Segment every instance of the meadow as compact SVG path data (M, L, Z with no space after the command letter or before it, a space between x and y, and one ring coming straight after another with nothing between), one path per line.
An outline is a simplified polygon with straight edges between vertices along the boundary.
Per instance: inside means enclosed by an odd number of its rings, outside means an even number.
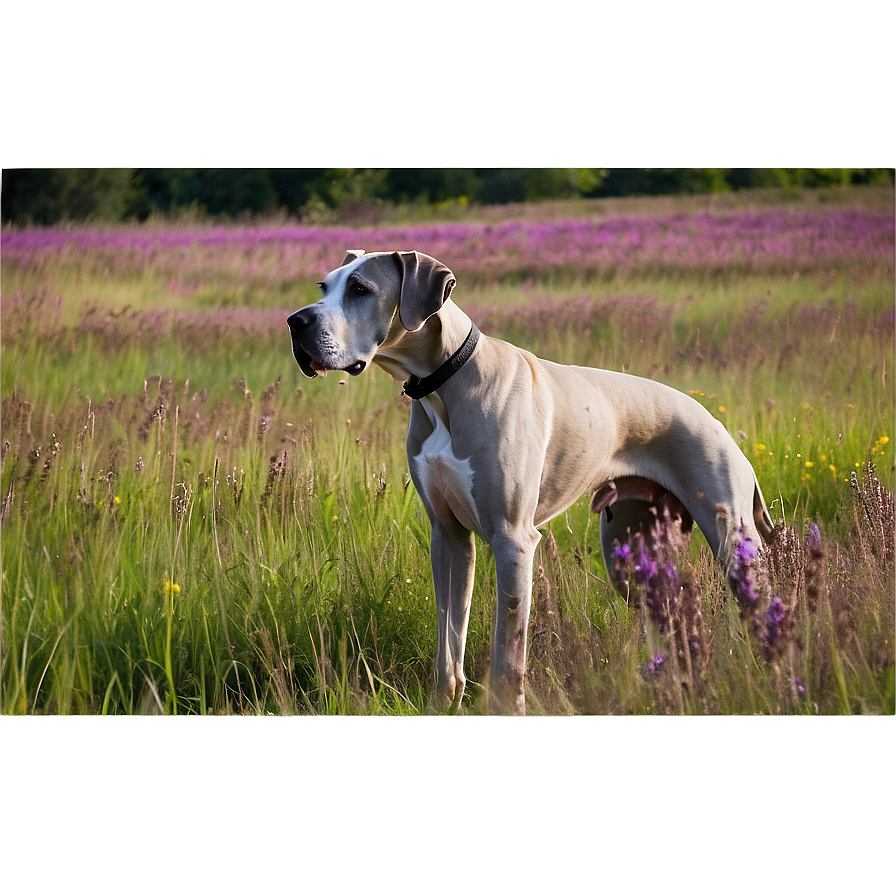
M137 225L2 230L2 625L0 710L10 714L427 714L436 636L426 517L408 476L404 448L410 401L383 371L307 381L292 359L285 318L318 295L314 284L351 249L416 249L445 261L458 277L453 297L486 334L509 340L555 361L611 368L654 378L693 395L721 420L752 462L780 532L768 552L743 564L753 602L732 598L700 537L683 553L668 539L677 578L639 575L642 603L630 607L608 584L587 495L542 530L530 627L528 711L533 714L892 714L894 710L894 208L892 188L852 188L835 191L680 200L597 201L465 212L465 219L317 228L282 220L235 225L156 221ZM495 567L480 543L468 641L466 713L484 712Z

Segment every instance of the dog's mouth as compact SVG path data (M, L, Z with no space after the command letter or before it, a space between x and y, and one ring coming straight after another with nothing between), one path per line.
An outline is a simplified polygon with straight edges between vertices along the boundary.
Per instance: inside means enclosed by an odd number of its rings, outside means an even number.
M366 362L362 361L357 361L352 364L342 368L330 368L312 359L309 364L313 376L317 375L324 376L331 370L339 370L348 373L353 376L356 376L363 372L366 366Z
M341 370L353 376L359 376L367 366L365 361L359 360L340 368L329 367L313 357L299 345L297 341L293 340L292 348L294 356L303 374L312 379L319 375L325 377L330 370Z

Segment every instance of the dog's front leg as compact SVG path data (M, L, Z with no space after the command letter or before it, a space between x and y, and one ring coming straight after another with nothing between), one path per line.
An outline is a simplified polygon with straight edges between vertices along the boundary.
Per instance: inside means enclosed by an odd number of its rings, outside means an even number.
M450 530L433 520L431 538L431 558L438 617L438 641L435 667L437 708L441 711L455 711L459 708L465 691L464 656L475 567L475 543L472 533L459 527Z
M489 698L489 709L494 712L525 714L525 684L528 620L531 601L534 553L541 535L533 528L513 532L492 541L491 545L495 556L497 588L497 603L493 638Z

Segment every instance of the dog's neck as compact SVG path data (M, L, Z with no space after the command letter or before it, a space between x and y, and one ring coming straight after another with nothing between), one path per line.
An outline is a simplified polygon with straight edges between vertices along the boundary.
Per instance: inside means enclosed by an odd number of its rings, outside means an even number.
M452 356L464 342L470 331L471 319L449 298L437 313L428 319L420 330L409 332L403 329L396 313L392 329L372 361L392 376L395 381L403 382L412 376L420 378L428 376Z

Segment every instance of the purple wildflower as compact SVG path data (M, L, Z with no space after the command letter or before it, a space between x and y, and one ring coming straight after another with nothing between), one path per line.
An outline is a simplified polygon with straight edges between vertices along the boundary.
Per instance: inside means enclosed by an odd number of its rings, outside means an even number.
M793 682L795 691L798 697L803 698L805 694L805 689L803 681L800 677L796 677Z
M755 636L761 646L766 660L771 661L779 654L792 623L790 611L778 595L771 594L768 580L755 563L759 553L757 545L749 538L744 536L744 528L742 524L738 530L741 540L736 547L729 574L729 582L739 603L742 617L748 620ZM768 597L768 603L763 613L759 611L760 599ZM810 534L810 539L815 538L820 540L815 526L815 532Z
M639 535L637 540L638 542L638 552L634 567L635 576L638 584L643 586L648 587L657 583L660 572L660 565L652 554L645 540Z
M706 651L699 591L692 575L686 565L683 572L679 567L680 554L686 543L679 528L667 514L658 518L649 534L636 532L628 544L617 544L613 551L617 569L632 578L637 596L648 617L660 634L669 638L669 648L677 651L677 655L685 659L689 675L698 668ZM659 656L652 659L648 665L648 670L656 675L662 667L663 658Z
M661 655L657 655L648 662L648 670L655 675L658 675L662 670L664 666L664 657Z
M749 565L755 558L758 552L758 546L749 538L744 538L738 546L738 555L745 564Z
M818 524L812 523L809 528L809 533L807 539L807 545L810 551L821 553L821 539Z
M193 288L201 279L204 267L220 257L234 258L236 247L243 255L241 275L255 284L277 276L320 276L321 268L337 263L345 244L415 245L438 258L452 258L454 272L497 279L517 271L530 278L546 270L574 266L576 270L624 272L678 270L742 271L748 273L826 269L834 265L856 267L892 258L893 214L854 210L810 212L770 210L612 218L596 221L524 221L416 225L372 228L282 226L239 227L201 226L87 228L30 228L2 232L4 262L24 266L44 256L67 251L80 254L89 263L119 272L125 266L137 267L150 263L163 268L174 289Z
M660 632L664 633L668 630L670 615L674 615L678 596L681 588L680 577L677 568L670 558L661 561L657 558L656 543L651 544L639 533L636 537L637 550L634 568L635 579L640 589L648 613Z
M774 596L770 602L769 606L763 615L763 629L760 636L766 658L770 660L775 656L780 638L781 638L788 615L788 611L779 596Z
M759 585L752 565L758 554L758 547L751 538L744 536L745 528L742 523L738 530L741 539L737 545L729 574L729 582L733 591L739 602L742 616L752 618L756 613L759 602Z

